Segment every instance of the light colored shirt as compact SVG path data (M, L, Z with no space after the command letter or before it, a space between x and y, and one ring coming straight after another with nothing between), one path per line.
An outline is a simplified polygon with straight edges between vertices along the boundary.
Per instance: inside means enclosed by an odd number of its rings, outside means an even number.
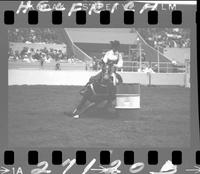
M104 63L108 63L110 60L112 63L112 60L117 68L121 68L123 66L123 62L122 55L118 52L114 53L113 50L109 50L111 51L106 52L105 56L103 58Z
M145 73L156 73L150 68L146 67L143 71Z

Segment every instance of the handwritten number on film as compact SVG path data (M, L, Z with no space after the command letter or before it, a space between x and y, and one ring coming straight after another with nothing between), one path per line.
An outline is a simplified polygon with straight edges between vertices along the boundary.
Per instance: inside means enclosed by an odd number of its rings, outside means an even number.
M117 174L122 172L119 169L119 168L121 165L121 160L116 160L111 163L110 167L106 168L102 166L99 166L99 168L92 168L96 161L96 159L93 159L85 168L82 174L85 174L90 171L88 170L95 171L96 171L100 173L111 174ZM39 167L32 170L31 169L31 174L50 174L52 171L48 169L48 165L49 166L47 161L42 161L36 166ZM66 167L63 172L62 174L67 174L67 173L76 163L76 159L71 160L69 159L68 159L61 164L63 165L61 166ZM145 166L144 163L141 162L133 164L129 169L129 172L132 173L137 173L143 170L144 166Z
M31 174L46 174L44 173L48 174L51 173L51 170L47 170L48 166L48 162L44 161L41 162L36 166L39 167L39 168L34 169L31 171ZM42 167L41 169L40 167Z

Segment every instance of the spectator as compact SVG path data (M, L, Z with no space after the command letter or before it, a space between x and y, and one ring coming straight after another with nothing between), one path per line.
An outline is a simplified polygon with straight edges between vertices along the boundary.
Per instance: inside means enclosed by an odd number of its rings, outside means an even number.
M177 47L181 48L190 47L190 34L189 30L185 29L177 28L164 28L166 29L158 28L139 28L137 30L148 44L155 48L158 46L165 48L166 47Z
M17 51L16 49L15 54L15 60L17 60L21 59L18 49Z
M52 29L47 28L43 29L35 28L18 28L16 29L9 29L8 32L8 40L11 42L15 42L32 43L61 43L58 40L58 38L55 31Z
M8 30L8 41L11 42L16 42L21 43L19 42L26 43L49 43L53 44L62 43L59 39L55 30L54 29L46 28L16 28L14 29L12 28ZM53 59L56 61L65 59L67 56L66 57L66 52L63 52L60 48L59 50L51 48L50 50L46 48L34 50L33 48L29 49L25 47L21 50L23 51L18 51L18 53L13 53L14 52L9 51L9 56L10 58L14 58L16 54L16 57L21 59L28 58L32 61L39 60L41 60L41 56L45 57L44 61L48 62L52 60ZM74 56L72 56L69 60L69 62L73 63L74 62L79 62L81 61Z

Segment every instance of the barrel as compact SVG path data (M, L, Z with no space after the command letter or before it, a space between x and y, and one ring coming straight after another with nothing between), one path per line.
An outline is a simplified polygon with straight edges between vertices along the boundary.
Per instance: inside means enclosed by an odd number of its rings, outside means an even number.
M115 108L118 109L139 109L140 107L140 84L136 83L138 84L122 84L118 86L117 87L116 100L116 104Z

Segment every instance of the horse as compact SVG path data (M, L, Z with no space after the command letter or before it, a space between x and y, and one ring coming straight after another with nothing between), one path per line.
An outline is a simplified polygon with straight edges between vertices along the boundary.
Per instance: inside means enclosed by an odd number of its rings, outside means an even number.
M112 64L104 64L103 63L101 72L95 76L91 77L89 81L83 89L81 89L80 93L82 96L82 98L77 107L74 109L73 114L74 118L79 118L79 115L84 113L90 109L95 107L101 103L105 101L106 101L106 104L107 108L112 107L112 103L115 99L116 89L117 81L117 77L115 72L116 70ZM87 102L87 101L91 102L84 108L84 107ZM119 82L122 82L122 78L121 81Z

